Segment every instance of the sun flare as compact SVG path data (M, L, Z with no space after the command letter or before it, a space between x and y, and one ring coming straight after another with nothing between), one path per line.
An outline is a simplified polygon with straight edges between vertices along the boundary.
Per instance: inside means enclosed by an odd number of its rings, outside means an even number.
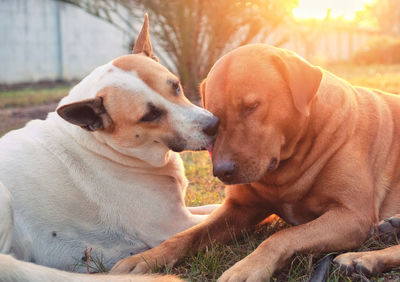
M293 14L296 18L303 19L324 19L326 16L329 9L330 11L330 18L337 18L342 17L346 20L354 20L356 12L363 9L365 4L369 4L377 0L299 0L299 5L293 10Z

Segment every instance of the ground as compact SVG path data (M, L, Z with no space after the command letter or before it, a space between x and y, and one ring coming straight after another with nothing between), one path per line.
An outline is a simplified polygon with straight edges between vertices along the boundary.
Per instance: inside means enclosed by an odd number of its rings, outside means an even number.
M273 233L289 226L278 220L271 224L260 228L255 234L245 234L244 239L238 240L233 237L233 243L228 245L213 245L207 251L189 255L183 262L171 269L157 269L166 273L172 273L181 275L181 277L190 281L214 281L228 268L256 248L260 242ZM45 118L48 112L54 110L59 99L67 94L71 86L55 84L36 87L20 87L16 89L5 89L0 87L0 136L13 129L21 127L28 121L35 118ZM224 198L223 184L216 179L212 177L211 163L207 153L203 152L196 153L184 151L183 156L187 176L190 182L186 198L186 203L193 206L210 203L220 203ZM380 66L357 66L345 64L326 67L337 75L344 78L357 85L376 88L395 93L400 93L400 65ZM318 256L306 255L296 255L284 269L274 275L273 281L307 281L317 265L327 254L322 254ZM367 281L365 277L358 275L348 278L339 273L335 267L330 266L328 281L352 281L356 280ZM400 281L400 269L369 279L373 281ZM383 248L388 245L374 239L369 239L359 250L367 250ZM102 266L92 266L97 270Z

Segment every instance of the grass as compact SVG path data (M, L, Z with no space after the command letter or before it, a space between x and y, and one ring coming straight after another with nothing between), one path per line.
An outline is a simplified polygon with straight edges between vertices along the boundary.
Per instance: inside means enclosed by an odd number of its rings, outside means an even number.
M66 85L55 85L57 86L43 88L31 87L15 90L0 90L0 137L8 131L22 127L27 121L37 118L44 118L47 112L45 111L54 110L56 104L60 99L68 94L70 87Z
M0 109L3 109L13 107L23 107L40 105L45 104L58 102L60 99L68 94L70 87L66 86L57 86L53 88L36 89L31 87L17 90L8 90L0 92Z
M184 160L186 176L188 176L189 184L186 194L186 205L191 206L196 206L204 204L208 204L221 203L224 197L224 185L216 178L212 177L212 164L207 152L183 152L182 156Z
M338 76L345 79L354 85L367 87L374 88L393 93L400 94L400 65L373 65L365 66L361 65L345 64L338 65L331 65L326 66L326 69Z
M156 270L170 274L177 274L189 281L215 281L225 270L250 253L266 238L275 232L289 226L278 219L270 225L263 226L253 234L245 234L244 238L239 240L233 237L233 243L225 245L217 244L212 244L207 250L188 255L183 261L173 268L164 268ZM212 176L212 170L210 158L206 152L186 152L182 154L189 183L186 200L186 204L192 206L214 203L219 203L224 199L223 184ZM394 93L400 93L400 65L384 66L358 66L342 64L326 66L328 70L356 85L375 88ZM14 106L24 107L57 101L68 92L68 88L63 86L50 89L34 89L30 88L21 90L0 92L0 111ZM323 259L326 254L322 254L318 256L298 254L291 259L286 267L274 274L272 281L307 281L318 263ZM330 267L328 281L368 281L362 276L347 277L342 274L334 267ZM400 280L400 269L371 278L369 281L387 281ZM360 251L378 249L388 246L376 238L372 238L359 248ZM101 265L101 261L95 261L89 266L101 271L105 271ZM0 122L7 122L6 119Z

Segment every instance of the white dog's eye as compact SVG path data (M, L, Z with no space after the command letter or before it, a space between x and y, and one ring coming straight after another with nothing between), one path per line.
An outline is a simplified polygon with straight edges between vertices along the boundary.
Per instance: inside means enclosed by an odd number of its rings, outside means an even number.
M148 112L139 120L142 122L150 122L154 121L159 118L159 117L163 115L164 111L156 107L152 104L150 103L148 106Z
M178 82L175 86L174 84L175 92L178 96L179 95L181 94L181 87L179 83Z
M175 94L176 95L180 95L182 91L180 82L175 80L168 80L167 83L171 85L173 90Z

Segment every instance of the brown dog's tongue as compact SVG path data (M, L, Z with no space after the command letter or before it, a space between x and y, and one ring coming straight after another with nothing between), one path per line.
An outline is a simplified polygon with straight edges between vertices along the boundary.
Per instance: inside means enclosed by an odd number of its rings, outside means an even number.
M209 153L211 160L212 158L212 156L213 144L210 144L206 146L206 148Z

